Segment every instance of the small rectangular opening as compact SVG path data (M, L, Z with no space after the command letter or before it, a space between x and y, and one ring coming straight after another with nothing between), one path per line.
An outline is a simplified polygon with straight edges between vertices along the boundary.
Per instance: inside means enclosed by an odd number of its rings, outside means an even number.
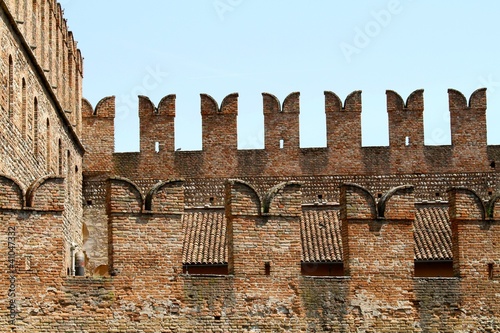
M284 147L284 139L280 139L279 145L280 143L280 149L283 149Z
M183 273L193 275L228 275L228 264L183 264Z
M493 280L494 274L494 264L492 263L488 263L488 278L489 280Z
M409 146L410 144L410 137L408 136L406 136L405 141L405 146Z
M321 263L313 262L303 262L301 265L301 274L305 276L343 276L345 275L344 271L344 267L342 262L325 262Z
M270 274L270 262L265 262L265 275L269 276Z
M157 142L155 142L155 152L158 153L160 152L160 144L157 140Z
M415 261L414 266L414 277L454 277L453 266L453 260L437 260L433 261L432 260L428 261Z

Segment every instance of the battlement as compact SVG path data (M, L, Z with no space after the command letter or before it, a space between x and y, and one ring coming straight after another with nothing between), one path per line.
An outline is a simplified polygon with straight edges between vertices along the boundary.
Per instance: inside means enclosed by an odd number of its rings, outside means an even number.
M94 109L85 99L83 115L85 129L83 140L87 149L87 172L105 172L134 178L146 171L152 178L173 177L238 177L242 175L266 175L271 176L283 174L308 175L335 174L385 174L493 171L498 152L495 147L487 147L486 136L486 89L482 88L472 93L469 100L461 93L450 88L448 92L452 146L426 146L424 142L424 91L420 89L411 93L405 101L399 94L391 90L386 91L389 128L389 146L379 147L363 147L361 139L361 118L362 106L361 91L355 91L348 95L344 102L333 92L325 91L325 110L327 133L327 148L300 148L299 135L300 93L295 92L286 97L282 103L273 94L263 93L265 149L237 150L237 139L238 93L227 95L220 105L209 95L201 94L202 142L202 151L175 151L174 135L175 105L176 95L165 96L156 107L150 99L139 95L140 141L140 153L114 153L114 121L115 109L114 96L103 98Z
M34 0L30 1L10 0L5 0L1 3L11 15L12 26L18 28L19 36L23 40L39 67L39 71L44 75L62 107L74 126L79 130L80 114L81 90L83 74L83 58L72 33L69 29L60 4L55 0Z

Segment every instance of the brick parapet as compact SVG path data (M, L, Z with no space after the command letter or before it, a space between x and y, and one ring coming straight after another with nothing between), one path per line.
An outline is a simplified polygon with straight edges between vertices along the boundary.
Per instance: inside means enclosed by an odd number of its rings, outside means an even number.
M454 168L462 168L466 167L471 169L484 167L484 158L487 152L486 117L486 88L475 90L471 95L468 104L466 98L461 92L451 89L448 90L449 96L451 131L451 137L453 150L453 154L451 162Z
M470 105L464 104L462 93L449 89L452 143L450 146L425 146L424 141L423 118L423 89L411 93L405 102L395 91L387 91L387 103L390 145L386 147L361 147L361 91L356 91L349 95L343 106L338 96L331 92L325 92L325 107L327 126L327 148L299 148L299 93L291 93L282 104L274 95L264 93L265 149L237 150L237 94L228 95L219 107L214 99L205 94L201 95L203 151L174 151L173 130L175 103L174 95L166 96L157 108L145 97L140 97L141 139L141 151L132 155L128 153L113 154L114 140L114 131L111 119L115 107L109 103L109 111L84 111L87 135L84 140L89 151L86 166L87 171L106 171L112 174L121 174L128 169L137 173L151 173L153 177L209 177L273 176L292 174L299 176L332 174L345 175L472 172L487 172L496 170L494 161L499 158L497 148L486 144L485 90L481 89L472 94ZM102 146L91 141L96 137L104 139ZM154 167L163 164L165 169ZM84 105L84 109L93 109Z
M256 281L263 276L283 277L295 280L300 274L301 247L300 242L300 227L301 205L299 185L294 183L283 183L269 190L262 202L253 188L244 182L234 180L226 182L226 201L225 199L228 239L228 251L229 271L237 277L256 276ZM257 288L251 282L248 287Z

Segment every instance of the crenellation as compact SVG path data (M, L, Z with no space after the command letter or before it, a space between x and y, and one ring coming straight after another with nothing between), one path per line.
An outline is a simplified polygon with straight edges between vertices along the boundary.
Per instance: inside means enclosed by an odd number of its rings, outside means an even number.
M490 171L494 169L497 153L494 146L488 146L486 142L485 105L485 89L479 89L471 98L473 108L457 109L457 105L465 106L462 93L450 90L450 96L455 96L450 107L453 144L448 146L426 146L424 142L423 109L424 105L423 90L416 90L409 95L405 103L395 91L387 91L387 109L389 120L389 146L379 147L363 147L361 143L361 91L352 92L342 104L338 96L331 92L325 92L325 113L327 129L327 148L299 148L299 93L289 94L282 106L274 95L263 93L266 144L264 149L237 150L238 93L229 94L220 105L209 95L201 94L200 99L202 123L202 151L175 151L175 95L166 95L156 107L146 96L140 96L139 104L141 152L135 156L132 164L136 173L147 172L154 178L158 178L167 171L168 177L190 177L196 175L203 177L240 177L244 175L279 175L291 172L302 175L337 173L349 175L360 174L400 174L413 173ZM94 111L88 102L83 99L82 106L84 122L102 122L102 126L88 126L92 137L101 137L101 142L94 147L87 142L88 150L87 159L94 161L93 152L106 154L99 158L102 170L111 175L123 169L123 165L114 163L110 158L114 142L112 121L115 113L113 97L107 97L99 102ZM120 153L115 153L112 160L121 163ZM155 168L159 164L165 165L166 169L162 170ZM484 131L471 129L478 124ZM250 155L253 163L246 162ZM91 136L84 133L84 139ZM195 168L187 167L196 164Z
M343 105L339 97L332 92L325 91L325 106L326 120L327 146L329 150L327 163L322 163L330 166L334 169L343 169L348 168L351 170L358 170L362 169L362 152L361 113L362 109L361 98L361 91L354 91L347 96Z
M237 147L237 125L238 103L238 94L234 93L225 97L221 104L220 108L215 100L211 96L204 94L200 94L201 102L202 130L202 144L203 150L209 153L215 150L223 149L225 155L231 152L235 155Z
M10 209L22 209L24 206L24 194L19 184L17 184L15 180L8 178L4 176L0 176L0 185L2 196L0 196L0 208L5 210Z
M278 151L282 149L289 151L299 149L299 121L300 105L299 103L300 93L296 92L288 95L285 99L282 106L276 96L267 93L263 93L264 117L265 145L265 149L269 151ZM294 156L289 156L293 160Z
M115 133L114 128L115 106L115 97L111 96L103 99L96 105L95 110L87 100L82 100L82 124L85 129L82 134L82 142L86 150L84 171L90 170L104 172L108 172L112 170L113 166L113 155L115 147Z
M157 108L146 96L139 96L139 108L140 130L140 151L146 155L173 153L175 146L174 129L175 107L175 95L168 95L162 99Z
M211 96L204 94L200 94L201 100L202 134L203 164L202 169L214 175L233 174L236 165L237 145L237 125L238 103L238 94L234 93L225 97L221 104L220 109L217 103Z
M176 214L181 215L184 211L185 203L183 181L181 180L169 180L171 181L160 182L149 191L145 198L145 210L156 213L169 214Z
M453 150L453 154L452 163L455 168L462 168L469 171L478 170L487 170L489 165L487 158L486 112L486 88L479 89L472 93L468 104L464 95L456 90L448 89L449 97L451 131L451 138Z

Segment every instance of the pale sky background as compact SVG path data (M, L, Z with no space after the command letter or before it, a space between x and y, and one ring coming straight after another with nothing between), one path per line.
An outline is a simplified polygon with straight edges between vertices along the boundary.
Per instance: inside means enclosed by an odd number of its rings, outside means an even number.
M201 150L200 92L210 94L220 104L225 96L234 92L239 92L238 140L240 149L261 149L264 145L262 105L262 92L273 93L281 102L290 92L301 91L301 147L324 147L326 143L324 107L324 90L334 91L343 101L354 90L363 90L362 136L364 146L388 146L388 133L385 90L397 91L405 100L413 90L424 88L425 109L424 114L426 145L450 144L450 137L447 88L455 88L468 97L479 87L488 87L488 144L500 144L500 1L420 1L414 0L356 1L312 0L145 0L140 1L114 0L61 0L69 26L73 32L84 57L84 95L94 107L103 97L115 95L117 103L116 128L116 151L139 151L139 135L137 109L137 95L147 95L156 106L164 95L176 94L176 147L185 150Z

